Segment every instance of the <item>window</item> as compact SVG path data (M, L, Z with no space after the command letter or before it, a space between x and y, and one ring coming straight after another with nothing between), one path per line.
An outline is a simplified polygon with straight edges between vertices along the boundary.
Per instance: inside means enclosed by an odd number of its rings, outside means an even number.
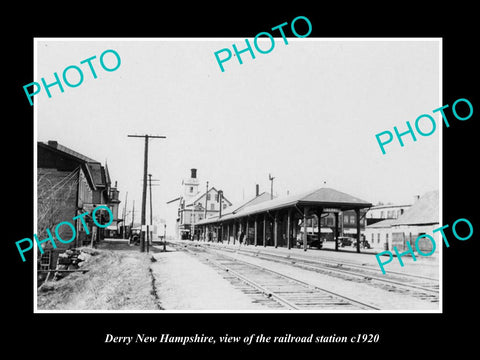
M327 226L333 226L333 218L329 217L327 217Z
M380 218L384 218L384 211L381 211L380 214Z
M386 239L386 243L388 243L388 232L385 236Z
M379 245L380 241L380 233L377 233L377 242Z
M356 223L355 220L355 215L351 215L350 218L350 222L351 224L355 224Z
M211 210L215 210L215 204L212 203L211 206Z
M41 255L40 262L40 269L45 270L49 270L51 258L51 251L47 250Z
M193 186L191 186L190 189L190 193L193 193Z
M217 192L215 195L215 201L218 202L219 200L219 195Z
M211 200L211 195L209 192L207 195L207 201Z
M371 237L372 245L374 242L374 233L370 234L372 235Z
M226 209L227 205L228 204L223 204L223 209Z

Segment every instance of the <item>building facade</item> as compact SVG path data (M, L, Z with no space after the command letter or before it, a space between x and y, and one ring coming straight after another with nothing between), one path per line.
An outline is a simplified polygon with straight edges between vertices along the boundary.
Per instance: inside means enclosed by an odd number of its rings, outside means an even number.
M197 178L197 169L191 169L190 177L182 180L182 195L166 203L178 203L176 225L176 237L182 239L198 238L200 235L200 228L195 229L195 224L208 217L217 216L228 209L232 204L224 195L222 191L218 190L214 187L209 187L208 181L204 192L201 191L199 180Z
M69 248L81 246L102 239L105 229L96 227L90 215L94 208L101 204L109 207L113 214L112 224L118 223L118 192L116 187L111 187L110 178L107 166L103 166L98 162L59 144L55 141L48 141L48 143L38 142L37 147L37 235L40 241L48 237L47 228L55 236L54 230L59 223L66 221L75 225L75 234L69 226L58 227L58 234L66 243L55 241L56 248L49 242L42 243L42 248L46 255L42 257L44 262L52 265L56 264L57 255ZM96 211L96 217L99 222L110 222L108 211ZM72 220L76 216L86 212L91 213L84 218L88 230L85 229L80 219Z
M211 241L230 241L233 234L233 243L238 242L248 244L290 248L296 246L302 246L305 251L311 242L308 235L309 228L308 224L312 222L315 217L321 219L328 214L333 213L336 220L340 213L347 214L353 211L355 215L355 225L356 231L355 235L357 252L360 252L362 215L372 204L348 194L329 188L320 188L313 191L263 201L251 206L247 206L224 215L205 219L199 222L203 234L216 233L213 237L206 240ZM339 220L335 222L334 232L335 240L335 249L338 250Z
M367 223L366 225L370 225L387 219L396 219L400 217L404 212L408 210L411 206L410 204L405 205L385 204L374 205L371 209L369 209L366 215L366 219ZM414 197L414 202L418 200L418 196Z
M345 211L338 211L338 229L339 233L338 236L343 237L355 237L357 232L357 216L355 211L351 210L347 210ZM334 229L336 225L336 216L334 211L329 213L325 213L321 216L320 223L320 239L323 241L334 241ZM307 219L307 234L318 236L318 216L314 215L309 219ZM359 218L360 228L362 239L365 239L364 234L366 223L366 216L367 210L361 208ZM299 238L303 235L303 223L301 220L298 225L300 229Z
M372 244L374 248L380 251L388 250L392 251L394 246L401 252L408 250L407 241L414 250L416 248L415 243L417 237L423 234L428 234L432 236L438 244L438 233L433 233L434 229L438 228L439 224L439 195L438 190L429 192L420 197L415 197L416 201L410 206L404 206L405 210L398 218L385 219L366 226L365 234L366 239ZM432 250L433 244L427 239L421 238L418 243L418 248L423 252L427 253Z

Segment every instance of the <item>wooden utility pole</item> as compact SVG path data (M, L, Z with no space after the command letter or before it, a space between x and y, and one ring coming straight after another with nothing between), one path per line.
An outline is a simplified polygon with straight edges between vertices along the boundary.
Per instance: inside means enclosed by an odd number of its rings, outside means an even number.
M123 215L123 226L122 239L125 239L126 237L126 228L125 224L126 218L126 212L127 204L128 192L126 192L124 208Z
M135 200L133 200L132 216L131 229L132 230L134 225L134 221L135 209Z
M142 227L146 225L146 201L147 183L148 161L148 142L149 138L166 138L166 136L144 135L126 135L129 137L139 137L145 139L144 162L143 190L142 195L142 212L141 217ZM142 228L141 235L140 252L145 252L145 232Z
M149 230L150 238L151 241L153 246L153 241L152 236L153 238L153 233L151 230L151 228L153 224L153 218L152 213L153 215L152 206L152 190L151 186L152 186L151 182L152 180L151 178L152 174L148 174L149 178L149 183L150 201L150 227L146 228ZM147 241L147 253L149 250L149 244Z
M152 181L159 181L161 180L151 178L152 174L148 174L149 178L149 182L150 200L150 226L149 231L150 239L152 242L153 245L153 229L152 231L153 225L153 219L152 200ZM149 243L147 241L147 253L149 248ZM153 186L157 186L159 185L155 185Z
M209 183L207 180L206 185L206 190L205 203L204 218L208 217L207 216L207 212L208 198L208 187Z
M195 201L192 206L192 215L191 219L192 227L191 236L191 240L194 241L195 239Z
M163 244L163 252L166 252L166 228L167 226L165 222L164 227L164 237L163 241L164 239Z

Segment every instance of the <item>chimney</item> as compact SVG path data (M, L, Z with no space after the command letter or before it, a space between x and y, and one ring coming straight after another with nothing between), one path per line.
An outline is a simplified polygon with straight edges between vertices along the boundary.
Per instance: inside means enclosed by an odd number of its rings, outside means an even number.
M57 141L49 140L48 143L48 145L52 147L57 148L58 144L58 143Z
M113 187L117 188L117 181L115 181L115 186Z
M259 195L259 184L256 184L256 197L260 196Z
M193 168L191 170L191 178L195 179L196 177L196 175L197 169Z

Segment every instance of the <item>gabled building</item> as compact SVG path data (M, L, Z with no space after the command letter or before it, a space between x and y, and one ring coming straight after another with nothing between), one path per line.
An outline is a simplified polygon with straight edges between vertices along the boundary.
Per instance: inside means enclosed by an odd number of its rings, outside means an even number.
M408 249L407 242L411 245L411 248L415 250L415 242L418 236L425 234L433 235L438 245L438 233L433 234L433 230L439 227L439 192L436 190L428 192L420 197L416 197L416 201L400 216L396 219L387 219L367 226L365 232L366 238L377 250L392 250L394 246L402 252ZM428 239L422 238L419 242L418 246L420 250L426 253L430 252L433 246Z
M391 246L396 246L399 251L407 250L406 242L409 242L412 248L415 249L415 242L418 236L425 234L432 235L435 239L437 244L441 244L440 238L438 233L434 234L433 230L439 227L439 191L435 190L426 193L415 202L408 211L407 211L392 224L392 239ZM418 244L420 251L427 253L431 251L433 247L429 239L421 238Z
M377 204L368 210L366 216L367 226L375 223L381 221L388 219L396 219L400 217L406 211L411 207L411 204L400 205L396 204ZM419 196L415 196L414 202L418 200Z
M289 248L296 246L297 236L301 232L301 242L305 251L308 245L308 223L313 217L322 218L324 214L333 213L335 218L335 249L338 249L338 214L353 211L355 223L357 244L357 251L360 252L362 210L366 211L372 204L348 194L329 188L319 188L304 193L263 201L254 205L245 207L224 216L208 218L199 222L203 235L212 231L216 234L207 240L212 241L228 241L233 238L233 243L238 240L247 244L281 247ZM253 239L251 228L253 227ZM239 239L238 233L242 234Z
M54 229L59 222L67 221L75 225L75 239L66 244L56 241L57 250L53 248L50 242L46 242L41 245L53 256L48 262L54 264L58 253L72 247L76 247L92 241L101 239L105 230L94 226L93 220L88 216L84 217L89 234L85 230L80 219L72 220L76 216L86 212L91 213L95 207L102 204L108 206L112 211L114 218L111 225L115 225L118 220L118 207L119 203L117 186L112 187L107 165L103 166L97 161L64 146L55 141L47 141L49 143L37 142L37 197L38 207L37 234L40 240L48 237L47 228L54 234ZM67 226L63 226L58 228L60 237L65 240L71 239L74 235L72 229ZM97 211L97 220L103 217L104 221L108 222L108 212Z
M225 234L222 236L219 232L218 226L214 225L206 226L198 237L199 239L213 242L222 241L224 237L228 243L232 241L233 243L243 235L247 244L253 237L253 233L254 229L250 227L248 230L245 226L242 229L242 224L238 222L237 226L232 226L232 233ZM259 193L259 186L257 183L256 188L255 196L249 200L235 205L235 204L227 208L222 212L209 217L203 220L209 222L216 221L220 221L222 217L230 217L237 213L245 210L251 207L276 198L276 197L267 192Z
M195 229L195 224L206 218L218 215L233 204L224 196L222 191L218 190L214 187L208 187L208 181L205 192L201 192L199 186L199 182L197 178L197 169L191 169L190 177L182 181L183 190L181 196L170 201L166 204L174 203L178 203L176 226L176 237L183 239L192 238L199 233L199 229Z

